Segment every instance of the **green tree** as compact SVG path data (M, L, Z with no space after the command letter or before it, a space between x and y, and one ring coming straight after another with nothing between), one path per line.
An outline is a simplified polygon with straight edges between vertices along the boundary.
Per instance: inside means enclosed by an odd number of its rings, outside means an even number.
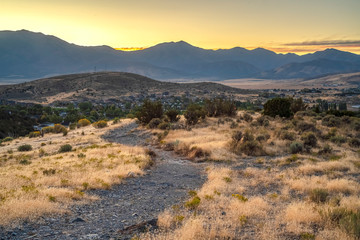
M192 125L196 124L200 119L205 119L207 113L205 109L201 106L197 104L190 104L187 108L185 113L184 114L185 119L187 124Z
M163 114L163 108L161 102L159 101L154 102L147 99L146 98L143 103L139 108L135 115L142 124L147 124L154 118L162 118Z
M287 98L273 98L275 99L268 100L264 105L264 114L267 115L274 117L278 115L278 116L283 117L288 117L292 116L291 107L291 99Z

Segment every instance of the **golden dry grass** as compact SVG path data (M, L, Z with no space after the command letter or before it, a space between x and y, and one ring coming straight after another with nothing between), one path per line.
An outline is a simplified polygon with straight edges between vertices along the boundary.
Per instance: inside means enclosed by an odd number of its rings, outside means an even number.
M22 220L27 219L33 220L44 214L64 212L69 204L79 203L90 200L94 200L98 197L89 195L84 191L88 189L105 188L111 188L111 185L120 183L132 171L132 176L144 174L142 170L152 161L142 147L131 147L118 144L109 144L100 137L104 133L104 129L100 130L89 126L69 132L67 136L60 134L48 134L43 138L21 138L1 148L0 177L0 225L13 225ZM33 150L28 152L18 152L17 147L22 144L29 144L33 146ZM70 144L73 148L72 152L58 153L59 147L64 144ZM119 125L110 125L108 129L119 127ZM121 124L125 124L129 121L125 121Z
M355 239L343 228L330 221L330 213L340 208L346 211L360 212L360 185L358 177L360 173L360 153L358 149L350 147L347 143L338 146L321 137L330 131L329 127L321 125L321 121L306 116L297 119L314 124L318 130L316 134L318 139L318 145L309 151L296 154L290 154L289 147L292 141L279 139L279 133L284 129L295 134L295 141L301 141L299 132L295 130L291 121L278 118L270 120L270 126L264 127L256 124L256 118L260 116L256 113L252 124L241 120L237 127L231 128L231 121L219 125L217 118L211 118L195 127L190 131L184 129L172 131L163 139L164 143L176 143L175 151L184 155L179 149L190 148L195 146L209 153L209 160L216 160L216 163L207 169L207 180L202 187L196 190L196 195L200 200L194 208L189 208L189 204L196 204L194 196L189 197L188 201L165 211L159 215L158 223L160 230L155 233L141 234L140 239L293 239ZM237 155L232 152L229 143L233 132L238 129L244 133L246 129L250 130L255 137L265 133L270 135L269 139L261 142L267 155L260 157L247 156L241 153ZM319 189L327 194L323 202L314 202L310 196L314 191ZM347 136L352 130L347 126L337 130L340 135ZM333 151L327 155L318 153L328 143ZM240 112L233 122L244 113Z

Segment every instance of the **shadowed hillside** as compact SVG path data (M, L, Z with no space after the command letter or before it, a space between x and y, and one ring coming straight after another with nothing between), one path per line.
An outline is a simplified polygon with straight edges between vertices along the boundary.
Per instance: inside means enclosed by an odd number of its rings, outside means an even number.
M25 83L14 85L8 85L0 86L0 99L7 100L35 102L51 103L55 101L79 101L83 100L96 101L105 101L111 99L127 96L137 96L141 95L145 97L152 94L166 94L178 96L184 95L205 96L208 94L214 94L218 95L225 94L233 94L250 93L250 91L233 88L220 84L207 82L197 83L189 83L183 84L157 81L140 75L130 73L118 72L101 72L97 73L89 73L66 75L37 80Z

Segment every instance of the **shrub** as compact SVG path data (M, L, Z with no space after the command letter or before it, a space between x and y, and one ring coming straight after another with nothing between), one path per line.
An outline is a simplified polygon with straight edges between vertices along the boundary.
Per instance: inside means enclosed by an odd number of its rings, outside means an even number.
M230 128L233 129L237 128L238 126L238 124L234 122L233 121L230 125Z
M98 128L103 128L107 127L107 122L104 120L100 120L100 121L93 123L93 127Z
M290 145L290 151L293 155L294 154L301 152L303 149L303 144L299 142L292 142Z
M256 119L257 123L261 126L269 126L270 123L266 116L261 116Z
M264 114L273 117L277 116L284 117L290 117L292 114L290 109L291 105L291 100L287 98L273 98L275 99L268 100L264 105Z
M158 127L159 129L163 130L170 129L170 124L166 122L163 122L159 124Z
M205 100L205 109L207 116L212 117L225 116L229 116L229 117L237 115L236 114L236 110L237 110L235 102L231 100L225 100L221 98L214 98L216 99L208 100L210 99Z
M312 132L308 132L304 133L301 137L301 140L303 140L305 146L312 147L316 147L317 143L317 139L314 133Z
M177 115L179 115L179 111L175 109L169 109L169 110L165 112L165 114L171 123L172 122L176 122L181 118Z
M244 142L249 141L253 141L254 139L254 135L247 129L246 129L244 134L243 136L243 140Z
M300 121L296 123L296 125L295 129L300 132L302 133L307 131L311 131L313 132L317 131L317 130L316 126L312 123L307 122L303 121Z
M120 118L119 117L115 117L113 120L113 124L116 124L120 122Z
M77 126L77 124L75 123L71 123L69 126L70 130L75 130Z
M27 151L31 151L32 150L32 146L28 144L24 144L26 145L22 145L18 147L18 151L22 151L20 152Z
M91 124L91 122L87 119L83 118L85 119L82 119L78 120L77 125L78 128L87 126Z
M313 189L309 194L309 196L310 200L316 203L325 203L327 201L329 194L327 190L326 189L322 189L318 188L319 189Z
M45 133L54 133L55 131L54 132L54 127L52 126L48 126L43 128L42 127L42 132Z
M153 118L148 124L149 128L153 129L158 127L159 124L163 122L162 121L160 118Z
M325 116L322 120L322 125L329 127L336 127L340 126L341 123L340 118L336 117L332 115L329 115Z
M360 142L359 138L351 138L349 141L349 145L352 147L358 147L356 148L360 147Z
M72 150L72 146L68 144L64 144L66 145L62 145L59 150L59 153L68 152L70 152Z
M258 140L259 142L268 140L270 137L271 136L267 133L259 135L256 137L257 142Z
M330 137L330 141L334 143L339 144L339 145L346 142L347 139L345 139L347 138L339 135L335 135L335 136Z
M200 204L201 200L198 196L194 196L196 197L193 197L193 199L185 203L185 207L186 207L192 210L196 209Z
M162 118L163 114L163 110L162 105L160 101L155 102L149 101L151 100L146 99L140 107L137 113L135 114L139 121L143 124L147 124L154 118Z
M41 135L40 132L41 131L33 131L35 132L30 132L29 134L29 138L33 138L38 137Z
M280 132L280 139L284 140L288 140L292 141L295 140L296 136L295 133L291 132L289 132L284 130Z
M262 146L256 141L254 140L248 140L250 141L243 142L240 146L239 150L243 153L250 156L256 156L263 155L264 153Z
M345 230L347 233L348 234L355 239L360 239L360 212L359 210L356 212L352 212L352 211L347 214L339 220L339 224L341 228Z
M242 132L240 131L235 131L232 136L233 141L237 143L238 142L240 142L243 136Z
M64 126L60 124L55 124L54 127L54 133L64 133L62 132L67 131L67 128Z
M242 117L243 117L243 119L247 122L252 122L253 121L253 117L249 114L248 113L244 113Z
M333 150L331 146L327 144L320 150L319 151L318 153L321 154L330 154L332 151Z
M188 125L192 125L196 124L199 120L200 119L205 119L206 115L206 110L205 112L204 108L197 104L190 104L187 108L185 114L184 112L184 116Z
M14 139L11 137L4 137L6 138L2 139L2 142L6 142L11 141Z

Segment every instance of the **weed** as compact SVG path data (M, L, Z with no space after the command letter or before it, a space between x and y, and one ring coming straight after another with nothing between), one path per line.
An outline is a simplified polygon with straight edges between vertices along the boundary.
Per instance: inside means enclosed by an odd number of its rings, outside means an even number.
M32 146L28 144L23 144L25 145L22 145L18 147L18 151L22 152L25 151L31 151L32 150Z
M196 196L191 199L193 200L188 201L185 203L185 207L186 207L192 210L196 209L199 205L201 201L201 199L197 196Z
M309 194L309 196L310 200L316 203L325 203L327 201L329 194L327 190L326 189L322 189L318 188L319 189L313 189Z
M224 177L223 180L227 183L233 182L231 181L233 180L229 177Z
M243 202L247 202L248 200L249 199L243 196L244 195L236 194L232 194L233 197L238 199L239 200Z
M72 146L68 144L64 144L66 145L62 145L59 150L59 153L70 152L72 150Z

